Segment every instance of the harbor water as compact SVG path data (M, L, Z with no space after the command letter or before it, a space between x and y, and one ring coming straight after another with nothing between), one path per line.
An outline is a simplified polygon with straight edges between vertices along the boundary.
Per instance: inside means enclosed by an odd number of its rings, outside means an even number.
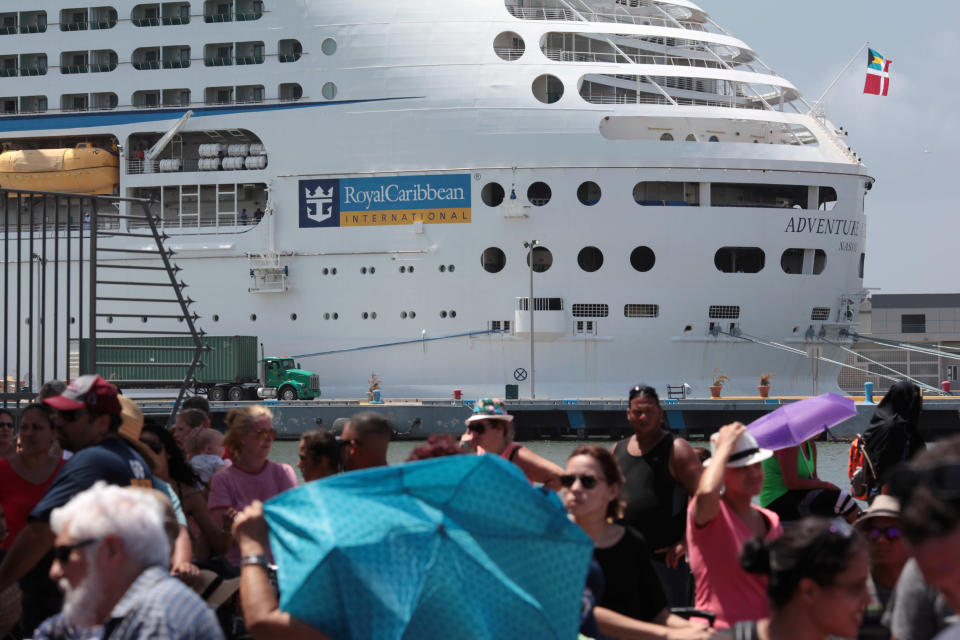
M818 456L818 474L821 479L828 481L844 489L850 487L846 472L849 443L841 442L818 442L817 446ZM581 444L591 444L603 446L612 446L613 442L597 440L583 441L568 441L534 441L522 443L536 453L562 466L575 447ZM276 462L286 463L296 468L298 441L276 441L272 447L271 459ZM393 465L403 462L414 448L425 443L414 441L400 441L391 443L388 452L388 462ZM704 446L705 442L694 442L693 446Z

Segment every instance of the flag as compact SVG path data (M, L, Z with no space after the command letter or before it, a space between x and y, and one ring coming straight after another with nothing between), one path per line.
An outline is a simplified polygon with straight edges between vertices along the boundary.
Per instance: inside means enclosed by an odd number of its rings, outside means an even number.
M887 59L871 48L868 48L868 65L864 93L884 96L888 96L889 82L889 67L892 61Z

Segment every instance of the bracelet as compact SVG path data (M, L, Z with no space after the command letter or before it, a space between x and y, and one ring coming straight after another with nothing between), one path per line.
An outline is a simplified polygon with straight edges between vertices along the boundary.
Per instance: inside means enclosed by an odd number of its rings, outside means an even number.
M268 569L269 562L267 556L263 554L249 554L242 557L241 563L241 567L250 566L260 566Z

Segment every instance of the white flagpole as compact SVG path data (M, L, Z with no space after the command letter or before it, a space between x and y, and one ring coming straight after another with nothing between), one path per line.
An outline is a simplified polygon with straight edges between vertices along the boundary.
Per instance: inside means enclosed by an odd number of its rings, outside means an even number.
M813 104L807 114L812 114L823 101L828 94L851 65L863 51L863 49L869 47L869 40L861 46L850 60L837 75L817 101Z

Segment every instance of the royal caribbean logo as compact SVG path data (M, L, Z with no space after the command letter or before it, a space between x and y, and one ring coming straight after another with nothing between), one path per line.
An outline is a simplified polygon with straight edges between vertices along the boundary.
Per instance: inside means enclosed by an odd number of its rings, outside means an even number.
M339 180L332 179L324 180L303 180L299 182L300 194L300 227L340 227L339 186Z
M404 225L419 222L434 224L469 223L471 219L471 183L469 174L444 174L440 175L371 178L299 180L300 198L300 228Z

